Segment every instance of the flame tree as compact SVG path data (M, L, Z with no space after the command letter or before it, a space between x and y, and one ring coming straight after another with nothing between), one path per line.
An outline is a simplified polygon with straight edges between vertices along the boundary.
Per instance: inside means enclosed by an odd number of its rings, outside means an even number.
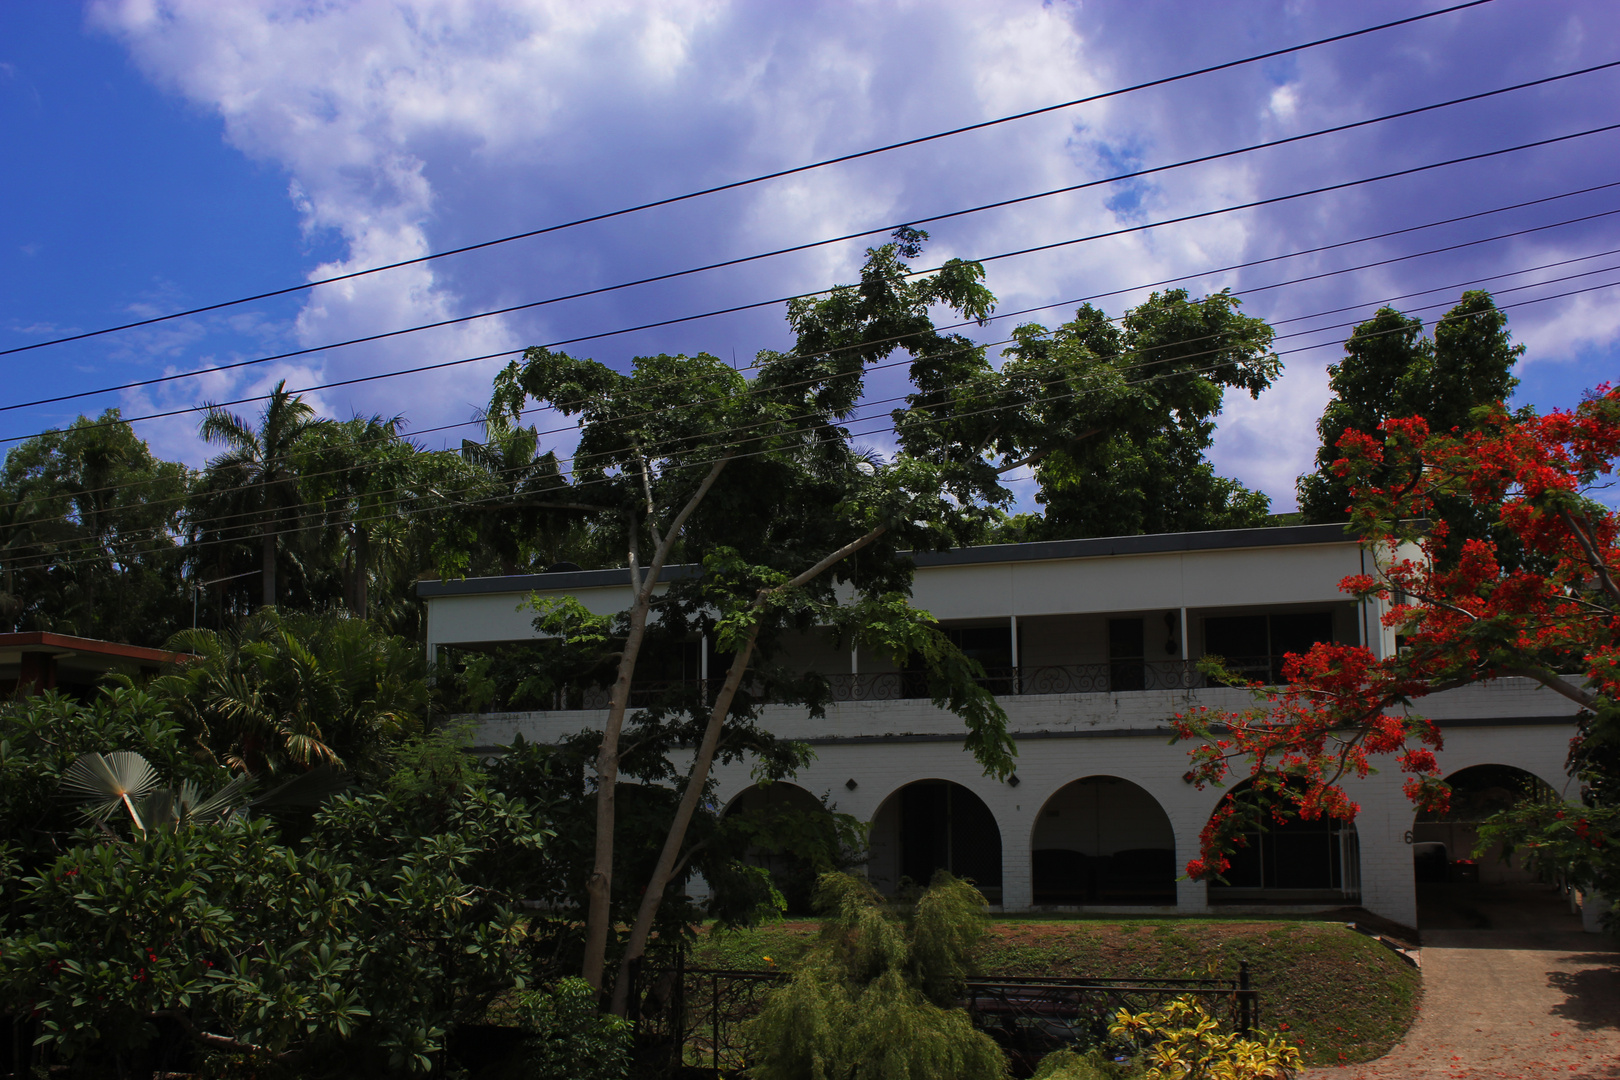
M1240 713L1198 709L1177 718L1180 736L1198 740L1187 779L1199 785L1221 783L1246 768L1259 796L1249 803L1227 799L1211 818L1187 873L1196 880L1217 877L1229 866L1228 853L1263 816L1353 819L1359 810L1343 784L1391 757L1408 776L1405 793L1423 809L1444 809L1449 797L1434 754L1444 743L1440 727L1406 708L1429 694L1506 676L1528 678L1580 706L1569 764L1581 787L1577 804L1520 805L1495 817L1481 834L1612 898L1620 889L1620 593L1617 513L1599 499L1611 489L1620 447L1620 392L1604 384L1571 411L1509 414L1500 404L1476 409L1471 430L1433 431L1422 417L1388 419L1373 432L1345 431L1333 470L1352 491L1351 524L1375 555L1375 573L1344 578L1345 593L1390 601L1384 621L1402 637L1399 654L1379 659L1367 648L1324 642L1286 661L1283 687L1257 690L1258 706ZM1458 543L1443 508L1489 509L1498 528Z

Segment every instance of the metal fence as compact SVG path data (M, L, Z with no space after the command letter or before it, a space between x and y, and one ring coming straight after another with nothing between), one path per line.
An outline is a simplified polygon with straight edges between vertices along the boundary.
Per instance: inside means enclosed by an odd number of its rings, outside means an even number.
M1037 1061L1051 1051L1073 1045L1097 1045L1108 1039L1107 1029L1119 1010L1146 1011L1179 997L1196 998L1211 1015L1241 1034L1248 1034L1259 1020L1259 996L1245 962L1234 977L1226 979L1134 979L1010 977L968 979L962 1003L977 1028L991 1036L1008 1056L1016 1075L1029 1075ZM750 1059L743 1026L761 1010L767 992L789 980L784 972L687 967L679 957L672 968L637 971L632 1007L641 1064L649 1073L671 1075L699 1073L715 1077L746 1077Z

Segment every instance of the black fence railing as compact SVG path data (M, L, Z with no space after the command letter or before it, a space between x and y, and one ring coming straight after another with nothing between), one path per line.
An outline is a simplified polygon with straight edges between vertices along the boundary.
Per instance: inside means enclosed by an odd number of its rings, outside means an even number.
M1197 661L1126 661L1106 663L989 668L980 682L996 696L1073 694L1202 689L1224 684L1203 674ZM839 702L916 700L930 698L927 675L916 670L856 674L838 673L826 675L832 699ZM706 700L719 690L723 679L640 682L631 689L629 708L643 709L684 696L700 695ZM607 709L610 690L604 686L572 686L559 689L543 707L555 711ZM1275 684L1281 681L1283 656L1235 657L1225 661L1226 670L1245 681Z
M1253 987L1246 962L1231 979L1126 979L1027 977L976 978L968 980L962 1003L976 1027L990 1035L1008 1056L1015 1075L1029 1076L1039 1058L1059 1048L1104 1044L1117 1011L1143 1012L1180 997L1192 997L1229 1030L1248 1035L1259 1020L1259 991ZM637 971L631 1017L636 1027L639 1065L649 1075L746 1077L751 1056L744 1026L761 1011L767 993L789 980L784 972L688 967L678 958L673 968Z

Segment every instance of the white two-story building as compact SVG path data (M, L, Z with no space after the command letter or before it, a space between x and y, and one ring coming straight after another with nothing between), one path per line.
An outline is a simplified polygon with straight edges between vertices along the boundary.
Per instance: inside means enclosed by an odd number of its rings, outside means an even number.
M822 799L871 823L869 878L886 889L904 877L925 881L938 866L971 878L1005 911L1057 908L1196 914L1220 910L1316 910L1358 905L1407 927L1418 925L1413 842L1450 840L1452 859L1471 854L1457 838L1458 823L1418 823L1393 762L1376 775L1347 782L1362 810L1353 826L1299 822L1258 836L1238 856L1224 886L1184 880L1183 867L1197 852L1199 834L1224 792L1186 783L1189 745L1171 743L1170 718L1194 705L1242 709L1253 702L1247 691L1207 685L1195 662L1214 653L1262 681L1276 679L1283 655L1322 639L1367 645L1382 657L1395 647L1376 606L1345 597L1339 581L1370 569L1367 552L1339 526L1301 526L1002 545L918 555L913 603L931 613L985 669L1018 744L1017 771L1004 782L987 778L963 748L961 721L929 703L914 675L824 637L808 636L789 651L803 669L828 673L836 700L821 720L786 706L766 706L765 720L775 733L811 744L817 756L794 780L803 793L775 784L772 798ZM1446 744L1439 756L1445 774L1517 775L1551 797L1575 795L1564 765L1576 712L1570 701L1525 680L1505 679L1423 699L1422 712L1442 723ZM601 570L421 583L431 651L479 649L536 638L527 596L572 594L597 613L621 610L629 601L627 571ZM523 736L543 743L603 722L605 693L547 711L483 715L477 741L491 748ZM728 805L753 787L746 766L719 772L719 795ZM1486 877L1513 871L1479 866Z

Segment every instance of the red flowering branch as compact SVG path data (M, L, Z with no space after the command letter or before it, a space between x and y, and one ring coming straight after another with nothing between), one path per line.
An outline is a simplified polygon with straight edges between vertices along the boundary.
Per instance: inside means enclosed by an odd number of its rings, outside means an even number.
M1344 593L1385 605L1384 626L1397 630L1404 644L1398 655L1378 658L1367 648L1327 643L1285 660L1282 687L1254 687L1258 705L1242 712L1195 708L1174 721L1179 737L1200 742L1190 753L1189 783L1222 785L1245 771L1256 798L1223 801L1202 833L1200 854L1186 868L1195 880L1220 876L1229 865L1228 854L1267 817L1353 820L1359 809L1343 788L1344 779L1369 775L1378 759L1393 759L1408 776L1405 792L1421 809L1443 810L1449 797L1433 753L1443 745L1440 728L1410 710L1417 699L1457 686L1509 676L1530 678L1581 705L1593 717L1584 738L1620 742L1620 523L1615 512L1592 498L1599 485L1612 480L1620 450L1620 393L1605 384L1573 411L1514 417L1498 406L1477 416L1475 430L1434 433L1421 418L1389 419L1377 433L1345 432L1334 471L1350 481L1352 525L1372 553L1376 573L1344 578ZM1468 523L1447 520L1448 508L1487 510L1494 525L1488 536L1453 534Z

